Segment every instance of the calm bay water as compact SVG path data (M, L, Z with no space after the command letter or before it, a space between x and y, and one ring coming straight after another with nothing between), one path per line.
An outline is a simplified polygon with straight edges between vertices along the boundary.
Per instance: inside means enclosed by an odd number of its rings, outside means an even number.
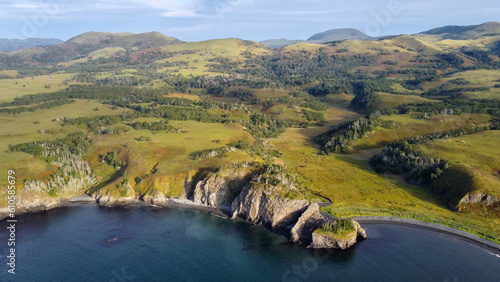
M498 281L500 274L500 258L482 249L444 234L410 227L385 224L365 224L369 238L348 251L314 251L290 244L283 238L260 227L215 217L203 212L188 210L142 208L123 209L83 206L72 208L65 208L38 214L20 216L17 231L17 263L15 276L7 273L6 222L2 221L0 255L0 281L283 281L336 281L340 280L377 281Z

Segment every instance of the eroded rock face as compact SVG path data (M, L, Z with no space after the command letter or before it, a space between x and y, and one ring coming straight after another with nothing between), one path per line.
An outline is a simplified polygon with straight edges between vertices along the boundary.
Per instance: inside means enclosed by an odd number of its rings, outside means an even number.
M109 207L114 206L124 206L129 205L135 201L135 197L132 196L128 197L120 197L118 198L108 194L109 193L101 193L99 190L94 196L94 198L99 206L105 206Z
M158 191L155 191L152 195L144 196L141 197L141 199L144 203L154 205L160 206L165 205L167 201L167 197L162 193Z
M231 208L232 218L236 218L239 217L256 224L260 224L272 228L285 227L296 222L297 218L304 212L309 204L309 202L305 200L294 200L280 197L275 195L275 191L273 191L273 187L261 188L257 188L252 185L247 185L233 202Z
M460 210L460 205L463 204L467 205L472 204L477 204L482 203L487 206L490 206L500 202L500 199L498 199L490 195L478 192L473 192L465 195L459 202L457 209Z
M42 198L35 198L28 201L21 200L17 205L17 209L16 212L19 213L32 213L44 211L56 208L60 206L61 206L61 199L44 197Z
M196 203L220 208L225 207L230 207L233 201L241 191L242 188L246 183L244 179L245 175L241 173L234 173L231 175L215 175L199 181L195 187L193 194L193 201Z
M313 231L322 225L327 220L321 215L318 203L313 203L308 206L305 212L301 215L292 229L290 233L292 242L308 245L312 242L312 237Z
M312 237L312 242L309 247L311 248L324 249L340 249L344 250L349 248L353 246L359 239L366 239L367 237L365 230L359 225L359 223L353 220L354 230L353 231L338 238L321 233L317 232L313 232Z

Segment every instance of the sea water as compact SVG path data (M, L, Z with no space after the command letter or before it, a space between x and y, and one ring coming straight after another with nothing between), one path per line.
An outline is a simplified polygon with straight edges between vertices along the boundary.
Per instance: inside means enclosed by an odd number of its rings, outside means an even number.
M369 238L346 251L316 251L289 243L286 239L261 227L238 221L224 219L199 211L163 208L102 208L95 206L82 206L71 208L63 208L37 214L19 216L16 231L16 275L8 274L7 257L8 252L7 239L9 235L6 221L2 222L0 254L0 281L346 281L500 281L500 258L485 250L445 234L411 227L387 224L364 224Z

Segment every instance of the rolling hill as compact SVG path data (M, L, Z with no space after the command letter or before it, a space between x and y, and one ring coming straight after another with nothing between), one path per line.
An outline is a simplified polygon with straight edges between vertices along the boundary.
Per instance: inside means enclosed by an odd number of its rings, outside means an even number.
M157 32L151 32L138 34L126 33L110 33L88 32L72 38L66 42L61 44L49 46L42 46L14 51L3 55L8 57L3 58L2 61L7 61L13 67L27 59L34 64L57 64L63 62L67 62L87 57L94 52L106 48L124 48L134 52L168 45L184 43L183 41L170 37L165 36Z
M272 39L261 41L259 42L262 44L268 47L273 48L278 48L295 44L300 43L305 41L303 40L289 40L284 38L282 39Z
M369 40L373 39L373 38L356 29L348 28L342 28L340 29L333 29L313 35L307 41L315 42L320 43L331 41L344 40Z
M88 32L69 39L66 43L73 43L91 45L96 45L102 48L107 47L114 47L133 48L143 49L167 45L183 43L183 41L170 37L168 37L158 32L152 32L136 34L130 33L114 33L92 32Z
M476 25L462 26L452 25L435 28L427 31L422 32L419 34L428 35L432 35L440 37L442 39L450 39L461 40L476 39L483 36L500 36L500 22L487 22L482 24Z
M0 51L8 52L15 51L20 49L33 48L31 47L44 46L55 45L60 44L65 42L59 39L49 38L29 38L24 40L16 39L0 39Z

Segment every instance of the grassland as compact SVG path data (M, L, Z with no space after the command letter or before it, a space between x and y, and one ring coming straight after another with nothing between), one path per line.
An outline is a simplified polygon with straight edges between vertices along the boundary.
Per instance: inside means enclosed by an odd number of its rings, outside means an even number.
M0 79L0 103L12 101L14 98L29 94L47 93L56 92L57 90L64 89L68 87L68 85L63 84L63 80L69 80L72 76L72 74L66 73L59 73L61 74L41 75L43 76L28 77L17 79Z
M64 137L73 132L86 132L92 141L89 153L85 157L101 181L89 192L99 191L116 197L152 195L158 193L173 197L183 196L194 175L202 171L226 165L255 161L261 163L268 161L283 165L306 187L308 198L315 194L332 199L332 204L323 210L340 217L380 215L400 216L439 223L466 230L499 241L500 237L500 215L486 212L455 213L429 188L408 184L399 176L377 174L369 167L368 160L379 148L397 140L489 123L495 114L435 115L422 120L410 114L379 117L394 124L392 128L377 127L356 141L353 155L323 155L311 140L334 125L360 118L362 114L349 110L354 95L334 94L316 97L308 96L307 91L319 83L334 83L338 76L345 80L343 91L360 94L354 91L357 83L369 76L374 88L381 87L386 92L389 84L398 95L375 91L373 109L383 109L411 103L439 103L436 97L425 98L421 95L431 90L458 90L461 98L496 99L500 98L500 70L461 70L474 65L474 61L459 52L458 47L465 44L486 48L493 42L483 39L471 41L441 40L432 36L402 36L374 41L342 41L326 45L301 43L273 51L258 43L234 39L226 39L184 43L152 33L143 35L117 34L113 40L120 43L118 47L105 44L92 53L74 57L79 59L57 64L58 69L74 69L74 63L84 63L91 59L129 56L118 66L108 63L104 68L90 63L89 77L80 80L106 84L122 83L131 88L158 88L164 97L202 101L213 99L213 104L203 104L203 113L210 117L227 117L249 126L249 130L238 124L206 123L172 120L193 118L166 111L154 119L153 104L165 102L161 95L136 99L123 90L116 105L142 106L140 116L133 121L152 123L176 114L168 123L177 130L160 131L134 130L128 120L111 126L123 128L118 134L98 135L84 125L61 127L58 118L94 117L100 115L119 115L125 108L114 109L96 101L78 100L74 103L16 116L0 115L0 146L1 170L15 169L20 183L26 177L43 179L56 171L56 167L24 153L6 153L7 145ZM467 176L473 188L494 195L500 195L498 130L415 146L421 153L450 161L452 167L443 174L443 181L462 181L462 173ZM5 69L1 75L12 79L0 79L0 104L26 94L48 93L69 87L62 82L71 79L72 74L60 72L15 80L19 72ZM281 124L272 119L292 121L288 124L305 125L304 106L323 110L320 100L329 108L319 112L325 117L326 125L307 128L290 128L278 137L270 140L255 139L249 132L265 131L268 124ZM456 52L466 63L456 68L434 66L442 52ZM205 97L206 89L195 89L197 84L220 86L230 93L223 97ZM297 73L290 83L280 67L304 69L312 72L302 77ZM252 89L251 101L232 95L232 91L242 87L248 90L256 85L262 89ZM106 38L108 34L90 33L73 39L74 44L91 41L93 37ZM103 157L114 151L121 164L115 167L103 161ZM226 149L228 144L239 141L247 142L252 149ZM42 48L29 51L20 51L15 54L44 54ZM120 81L98 81L112 76L131 79ZM149 45L149 39L179 44ZM156 61L148 68L141 54ZM330 58L331 67L321 65L322 58ZM232 107L239 107L242 102L247 104L239 110L227 110ZM51 66L44 66L41 72L48 73ZM262 112L268 116L250 115L255 112ZM5 175L1 175L0 184L5 185ZM190 93L181 93L187 84ZM269 155L256 151L255 147L266 151ZM265 76L274 73L276 81ZM23 197L47 196L22 194ZM137 80L148 81L137 86Z
M165 97L174 98L186 99L196 101L201 101L201 98L197 95L193 94L175 93L168 93L170 94L166 94Z
M247 59L242 55L243 51L252 56L259 56L269 52L271 50L258 43L240 40L232 39L221 39L198 42L191 42L182 44L170 45L162 48L162 51L176 53L173 57L157 61L158 64L167 63L186 63L186 65L161 68L158 72L175 72L187 76L191 75L196 76L207 74L218 75L223 75L220 73L210 71L209 64L218 64L215 62L211 62L212 59L223 57L229 59L231 62L242 63ZM189 54L184 54L186 52Z
M378 127L376 128L364 138L361 139L356 142L355 149L359 150L374 149L372 148L382 147L397 140L402 140L411 136L415 136L448 131L459 128L467 128L489 122L491 118L489 115L481 114L465 114L460 116L444 115L435 115L427 119L418 119L411 115L400 115L382 116L381 119L385 121L391 121L400 124L395 128L390 129Z
M0 116L0 159L3 160L0 166L0 170L4 171L11 170L15 170L17 177L17 183L23 183L24 179L29 178L38 178L42 179L49 176L57 168L28 154L20 152L10 153L7 152L9 145L19 144L34 141L53 140L66 137L68 134L81 131L83 129L75 126L63 127L53 119L60 119L64 117L75 118L82 116L90 116L118 114L127 110L119 108L113 111L109 105L102 105L96 101L76 100L75 103L69 104L54 108L32 112L24 113L17 116ZM0 184L5 188L7 181L7 175L3 173L0 177ZM45 134L41 134L39 130L44 130ZM97 107L100 111L93 111Z
M436 81L423 83L422 86L425 91L439 87L444 84L451 90L456 89L464 89L460 92L465 97L471 99L500 99L500 88L495 88L494 85L499 84L500 76L500 70L470 70L456 73ZM465 85L455 85L450 82L459 79L469 83ZM486 90L476 91L479 88L489 88Z
M328 198L332 200L332 205L323 209L328 212L341 217L387 215L411 218L448 225L500 241L500 218L490 218L486 221L472 214L460 214L452 211L429 189L407 184L398 177L379 175L372 171L367 162L366 158L358 155L349 156L343 155L320 156L317 150L302 131L307 129L289 129L279 138L272 140L272 144L283 153L282 159L287 165L289 170L300 175L302 183L309 188L312 192Z
M138 193L145 194L153 190L157 190L172 196L180 196L185 193L183 183L201 168L213 167L254 159L246 153L239 151L228 153L225 157L210 159L211 158L198 159L192 158L193 153L206 150L221 148L232 142L244 141L252 145L253 139L241 126L234 124L209 124L190 121L172 121L171 125L180 129L183 133L168 133L162 132L154 133L144 130L133 130L121 135L109 135L96 137L92 151L89 155L89 160L96 169L97 174L102 178L101 183L111 180L104 189L111 194L120 195L115 186L127 178ZM117 172L109 169L108 165L100 163L99 156L113 151L120 152L120 158L128 163L125 176L112 179L112 175ZM154 166L157 171L139 186L135 187L135 178L149 174ZM146 137L149 141L139 141L141 137ZM152 118L148 121L156 121L157 119Z
M401 105L413 103L415 104L424 103L435 103L440 101L428 99L415 95L399 95L380 92L375 93L376 97L376 102L374 106L379 109L393 108Z
M469 185L469 190L485 193L496 197L500 197L500 148L498 145L500 138L500 132L496 131L487 131L482 133L445 140L434 141L429 144L416 146L416 149L427 155L435 156L448 161L452 164L463 168L462 173L469 174L472 179L472 183L455 183L455 186Z

